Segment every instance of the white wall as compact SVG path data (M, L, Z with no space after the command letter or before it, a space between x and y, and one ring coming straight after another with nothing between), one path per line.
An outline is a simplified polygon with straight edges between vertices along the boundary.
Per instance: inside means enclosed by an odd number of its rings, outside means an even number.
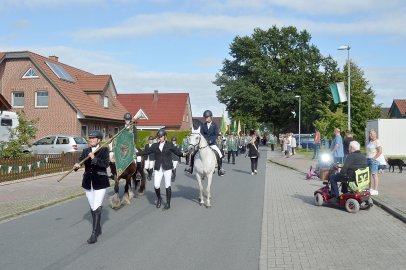
M369 130L373 129L377 132L377 136L380 141L382 145L382 149L385 156L387 155L390 156L394 155L399 156L406 156L406 119L379 119L375 120L371 120L367 121L365 133L367 138L366 145L368 142L369 134Z

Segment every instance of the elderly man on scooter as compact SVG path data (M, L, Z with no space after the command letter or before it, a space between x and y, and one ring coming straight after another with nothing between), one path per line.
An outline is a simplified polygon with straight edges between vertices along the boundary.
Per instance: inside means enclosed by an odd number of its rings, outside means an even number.
M366 156L360 153L360 144L356 141L351 141L349 145L349 154L340 172L330 176L330 181L332 197L328 202L338 202L339 192L337 182L342 182L342 189L343 193L347 193L348 191L347 183L346 182L348 178L353 178L355 174L354 173L357 169L364 168L368 167Z

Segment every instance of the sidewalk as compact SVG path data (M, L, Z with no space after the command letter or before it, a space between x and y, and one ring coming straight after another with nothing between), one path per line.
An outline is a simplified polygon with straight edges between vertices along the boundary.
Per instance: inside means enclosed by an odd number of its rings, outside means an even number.
M379 196L373 196L374 203L404 222L406 222L406 174L398 172L397 167L394 173L390 172L386 169L384 173L379 175ZM277 150L273 152L269 150L268 150L271 154L268 156L271 162L290 168L303 173L303 179L305 179L305 175L308 171L311 164L314 168L317 162L307 158L300 154L296 154L287 159L282 152Z
M0 221L7 219L52 205L64 201L80 196L84 195L84 191L81 185L83 172L83 168L78 171L70 174L60 182L56 181L64 174L62 173L53 174L13 181L0 183Z

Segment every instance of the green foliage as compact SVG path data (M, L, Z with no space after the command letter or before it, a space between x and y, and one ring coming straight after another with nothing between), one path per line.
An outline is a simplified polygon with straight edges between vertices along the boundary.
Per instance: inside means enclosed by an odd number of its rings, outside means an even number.
M141 148L139 149L144 149L144 146L149 143L148 138L149 136L153 136L156 137L157 130L138 130L137 134L138 136L136 147ZM175 130L167 130L167 140L170 141L174 135L177 139L177 143L180 145L182 142L183 138L184 138L192 132L189 130L179 130L181 131Z
M3 143L0 147L2 150L0 154L0 157L5 158L16 157L20 156L25 155L22 150L23 145L31 146L30 141L35 138L36 133L37 129L36 125L39 119L28 120L23 110L22 112L17 112L19 123L16 128L10 128L9 142Z
M298 109L298 102L294 95L300 95L302 99L302 112L306 112L302 118L302 125L305 130L310 128L312 124L319 116L318 111L323 103L330 103L328 84L336 79L338 71L336 62L330 57L323 57L315 45L310 44L311 35L306 31L298 32L294 26L278 28L274 26L267 30L255 29L252 36L236 37L230 46L230 54L232 58L224 60L222 69L216 76L214 83L220 88L217 92L217 99L226 106L229 116L233 119L238 119L248 127L257 127L259 123L272 122L275 133L295 124L291 111Z
M321 132L322 138L331 139L334 137L334 129L336 128L340 128L341 130L345 130L347 125L347 114L343 113L342 108L338 108L336 112L332 112L327 106L323 106L319 112L323 117L318 120L316 120L314 124L317 129Z

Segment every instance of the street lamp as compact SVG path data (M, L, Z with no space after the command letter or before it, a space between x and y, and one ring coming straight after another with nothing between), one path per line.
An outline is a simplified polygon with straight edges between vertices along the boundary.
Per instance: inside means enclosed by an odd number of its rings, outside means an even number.
M299 138L299 149L301 146L301 97L300 95L296 95L295 98L299 98L299 132L298 130Z
M350 59L349 52L351 47L348 45L343 45L339 47L338 50L347 50L348 54L347 62L348 76L348 84L347 82L348 88L348 130L351 130L351 108L350 103L351 105L350 98Z

